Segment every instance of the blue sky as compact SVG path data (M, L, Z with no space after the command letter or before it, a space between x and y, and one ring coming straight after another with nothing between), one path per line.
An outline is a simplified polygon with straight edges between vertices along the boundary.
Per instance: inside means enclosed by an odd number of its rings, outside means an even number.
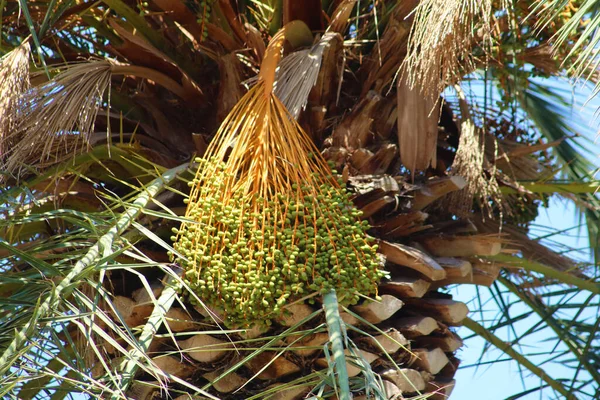
M451 398L461 400L477 399L490 400L502 400L530 388L540 385L539 379L526 373L523 377L516 362L491 362L508 358L502 353L494 349L490 350L482 359L491 363L475 367L486 344L480 337L466 341L463 349L459 350L458 357L462 360L461 367L455 377L457 384ZM547 209L540 208L538 218L534 221L530 236L535 237L553 231L566 230L566 232L552 237L556 244L581 249L583 251L568 254L573 258L583 261L592 261L591 255L588 248L589 244L585 227L581 227L581 222L572 203L554 195ZM588 127L583 134L590 139L589 149L595 165L600 166L599 158L600 146L595 141L599 123L594 114L600 108L600 100L594 99L583 108L583 103L586 98L586 93L579 90L574 90L574 99L579 102L572 106L570 118L581 126ZM548 351L555 342L547 342L543 331L530 337L528 352ZM477 295L475 287L462 285L459 289L453 289L454 298L469 304ZM548 364L541 367L554 378L564 377L564 367L559 364ZM551 399L556 398L552 390L543 390L520 397L522 399ZM472 333L464 327L457 332L464 338ZM525 321L516 327L518 331L531 322ZM568 85L558 84L561 89L571 89ZM479 292L485 297L488 292L485 288ZM479 306L472 303L471 309L475 309ZM506 333L505 339L510 338L510 333ZM599 318L592 314L591 318ZM504 333L498 332L499 337Z
M465 367L477 363L485 343L480 337L466 341L463 349L459 350L458 357L462 360L461 367L456 376L457 384L451 398L459 400L479 399L484 400L502 400L526 389L540 385L538 377L530 377L522 379L518 366L515 362L504 362L475 367ZM540 210L540 215L534 222L539 225L548 226L558 230L571 228L579 224L574 208L570 203L557 199L550 202L550 208ZM588 245L586 231L575 229L554 239L567 246L580 248ZM472 301L477 295L474 287L462 285L459 289L452 291L456 299L468 303ZM539 392L526 395L521 399L547 399L554 398L552 390L546 390L541 393ZM504 354L492 348L484 360L489 361L494 361L507 358ZM550 365L542 367L554 378L563 376L561 368L555 365ZM547 339L540 332L539 337L539 350L547 349L550 345L543 340ZM469 336L472 332L462 327L458 332L461 337ZM526 327L529 322L525 321L517 329ZM471 310L475 309L478 305L472 303ZM479 291L485 296L487 289ZM532 352L536 349L527 349Z

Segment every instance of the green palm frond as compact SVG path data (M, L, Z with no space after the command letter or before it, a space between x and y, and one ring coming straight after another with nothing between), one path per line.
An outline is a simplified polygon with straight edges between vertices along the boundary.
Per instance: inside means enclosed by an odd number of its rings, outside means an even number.
M555 35L555 47L566 54L562 60L562 64L570 75L579 78L592 81L596 86L594 93L598 93L598 80L595 73L600 65L596 50L600 41L598 30L600 23L600 6L596 1L586 0L575 2L559 0L547 0L539 2L532 8L532 12L540 16L539 26L546 26L550 24L556 24L560 26Z
M522 376L539 375L552 380L536 387L526 384L523 392L513 398L537 392L548 393L553 390L568 398L592 398L600 383L594 361L597 356L597 337L598 295L597 270L586 263L573 264L577 271L583 272L582 279L570 275L568 271L561 271L541 264L535 260L502 255L494 257L495 261L508 268L485 296L478 290L476 309L480 311L465 325L488 343L475 367L483 367L490 363L483 358L490 352L489 359L496 360L498 348L519 365ZM528 187L539 194L554 193L573 202L585 217L589 235L589 249L597 255L599 249L597 236L599 201L594 174L595 162L591 160L596 156L590 150L591 141L586 138L587 128L572 119L573 94L548 79L529 80L520 90L515 90L518 114L512 115L509 107L508 116L514 121L529 123L531 131L550 142L560 140L557 146L550 148L550 153L558 161L552 174L533 182L522 182L523 188ZM483 97L473 96L473 103L489 112L504 112L496 109L488 91ZM506 186L501 189L504 193L514 193L514 189ZM548 337L547 341L539 343L539 337ZM496 92L492 92L491 97L502 97ZM571 191L567 187L576 182L582 186L573 185ZM567 182L567 186L561 189L561 182ZM523 270L512 269L519 264Z
M583 285L592 291L562 284L563 279L569 282L568 273L553 272L553 275L559 274L554 284L543 287L534 287L530 284L543 275L543 271L525 268L522 274L505 273L489 291L478 295L479 309L484 310L480 315L476 314L464 326L488 342L490 346L483 350L480 360L474 365L480 367L485 366L484 356L488 353L490 358L495 359L494 347L510 356L506 361L515 360L521 367L521 375L525 377L533 373L547 382L550 388L568 398L592 398L600 385L600 376L596 367L598 360L598 317L600 310L597 291L600 286L593 282L587 282ZM525 391L529 393L544 390L544 386L533 388L525 386ZM465 338L468 343L473 336Z
M504 352L517 362L546 382L551 387L567 399L575 399L577 398L562 385L558 382L552 379L540 368L519 353L513 350L511 345L507 344L481 325L470 319L465 319L465 327L466 327L482 337L496 347Z
M574 127L567 122L566 115L571 104L560 92L554 91L545 84L530 82L528 87L518 99L527 115L535 125L541 134L550 141L565 138L572 136ZM592 156L582 142L591 141L583 135L574 140L564 140L552 150L563 166L559 173L568 179L580 182L594 180L594 163L587 158ZM586 218L590 247L595 255L596 260L600 260L600 227L600 200L596 192L574 196L579 211Z
M291 16L318 21L310 36L323 35L310 50L282 45L276 90L292 117L282 108L273 118L286 125L294 119L311 133L345 178L370 181L377 203L360 193L356 198L372 207L369 219L383 215L401 225L388 233L402 249L425 238L451 236L460 240L485 226L480 220L481 208L489 207L495 219L484 233L502 233L503 254L487 258L465 258L463 265L486 262L499 278L487 291L478 288L467 327L487 342L480 348L487 355L494 347L519 364L520 372L540 379L512 397L536 394L591 399L600 388L598 271L586 263L567 262L563 269L552 263L566 259L541 246L547 244L558 253L563 247L544 238L528 239L538 210L553 193L575 203L585 219L591 248L600 260L600 202L594 161L582 129L569 117L573 99L550 77L581 77L597 83L600 6L592 0L500 1L311 1L311 9L290 11L295 2L283 0L132 1L106 0L101 2L0 0L0 77L0 93L0 156L4 186L0 191L0 398L60 398L76 395L119 399L163 389L173 398L180 394L212 399L232 376L242 381L230 398L269 399L288 391L316 399L336 397L346 400L352 392L380 400L389 398L390 377L382 373L413 366L417 357L383 329L343 306L342 291L326 293L322 305L292 324L261 332L223 328L222 314L203 303L166 254L185 260L169 240L173 227L197 222L184 216L190 173L188 161L204 153L229 109L244 95L243 83L253 80L265 55L265 44ZM448 213L446 198L426 208L414 206L459 166L457 158L477 170L476 180L497 180L507 203L516 204L512 216L502 212L498 201L485 196L480 204L463 201L469 220ZM411 173L409 143L398 141L399 128L415 139L424 136L414 123L397 124L402 112L412 114L395 79L405 79L434 93L431 102L408 101L414 107L439 101L442 119L431 127L424 171ZM297 351L316 351L321 371L311 366L272 385L259 381L276 363L299 357ZM445 89L447 84L485 82L459 105ZM204 339L228 360L210 370L202 360ZM379 344L375 337L386 337L403 356L369 344L377 361L371 364L362 341ZM477 157L457 147L470 131L480 135ZM412 315L421 299L417 296L395 315ZM278 133L278 148L294 140L294 133ZM245 131L256 122L248 110L241 113ZM293 155L275 157L289 173ZM19 68L7 68L6 60L20 53ZM424 296L448 298L441 285ZM402 218L414 218L429 223L402 226ZM231 158L229 143L223 143L223 160ZM438 385L449 383L454 370L439 379ZM282 316L298 304L282 304ZM414 399L428 398L413 386ZM305 345L314 335L326 340ZM359 322L345 323L340 312ZM370 232L385 231L378 223ZM484 68L482 78L471 72ZM444 321L437 328L450 332ZM436 283L421 279L428 288Z
M2 353L0 357L0 364L4 382L9 386L42 378L35 375L46 372L28 368L32 360L28 360L29 355L33 356L40 351L51 354L67 344L64 338L59 340L56 333L64 330L68 326L79 326L83 333L99 335L126 353L122 347L95 323L94 319L101 321L114 332L119 332L123 340L131 342L131 333L123 336L124 332L98 308L98 301L111 303L110 298L101 290L90 299L84 292L86 287L100 289L107 271L115 267L114 258L130 253L128 241L123 242L125 231L151 201L172 181L188 167L184 164L161 175L153 181L139 189L139 195L129 203L115 202L117 208L94 214L65 210L36 213L27 211L21 216L12 216L9 223L3 219L3 227L9 226L14 229L33 222L57 220L57 229L65 229L63 235L54 235L35 240L37 235L30 236L35 241L22 252L6 235L0 244L8 256L3 263L2 285L4 296L10 295L11 301L2 305ZM20 358L22 365L21 370L33 373L31 377L15 376L11 373ZM85 370L88 366L80 365L75 371ZM52 265L43 259L52 260ZM150 260L150 265L156 264Z

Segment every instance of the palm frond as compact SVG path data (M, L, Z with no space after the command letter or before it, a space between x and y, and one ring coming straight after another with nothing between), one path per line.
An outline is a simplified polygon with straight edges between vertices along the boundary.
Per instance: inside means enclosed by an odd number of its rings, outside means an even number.
M543 136L552 141L559 140L570 136L572 128L565 118L567 107L571 104L557 92L540 83L530 82L530 88L522 92L518 99L524 110ZM589 140L582 136L578 141L570 140L564 140L552 149L564 167L559 172L568 178L579 181L593 179L594 164L587 159L590 155L585 146L579 142ZM590 247L594 252L598 261L600 255L598 243L600 243L600 232L598 227L600 222L600 201L595 193L585 193L574 198L581 213L586 218Z
M294 118L298 119L300 113L305 107L308 101L309 95L318 78L323 54L333 41L338 39L338 35L334 33L326 33L319 42L309 49L297 51L282 59L276 74L276 81L274 87L274 92Z
M39 60L44 67L46 74L49 75L48 70L46 64L44 52L41 45L40 40L36 31L33 20L30 13L26 0L19 0L18 2L20 10L23 14L25 18L30 34L33 39Z
M598 316L599 308L597 283L586 281L572 282L584 285L584 288L568 286L562 283L562 279L571 279L566 272L546 271L538 269L539 265L532 265L532 269L525 268L524 273L519 275L506 271L486 294L482 292L477 294L479 312L477 318L479 322L470 321L465 325L489 344L482 350L481 359L472 366L481 367L488 363L483 359L488 352L490 359L497 360L496 353L491 349L496 348L509 355L505 361L515 361L521 365L521 374L524 378L529 374L542 375L554 382L538 386L530 383L524 386L525 392L551 395L552 390L580 398L592 398L600 383L600 377L594 364L598 358L597 349ZM558 278L552 284L539 286L536 282L547 272ZM469 342L473 336L464 338Z
M89 274L100 260L110 257L114 257L112 247L114 241L140 213L142 208L146 206L152 198L158 194L165 184L174 179L178 173L186 169L188 165L183 165L167 172L148 185L143 193L116 219L114 223L85 254L81 257L64 277L60 277L57 285L53 287L49 294L43 297L34 312L31 319L25 323L18 333L14 335L14 339L4 346L2 355L0 357L0 371L4 374L9 370L16 356L30 347L30 343L32 331L40 318L46 318L60 301L61 297L72 290L71 285L79 279L84 271Z
M571 393L559 382L549 377L547 373L519 353L513 350L511 346L500 339L481 325L467 317L464 324L468 328L485 339L508 355L513 359L543 380L551 387L567 399L573 400L578 399Z
M139 14L124 2L120 0L107 0L105 3L128 23L133 27L135 31L139 36L139 40L148 42L150 46L156 49L174 62L177 67L191 80L190 85L194 85L199 79L199 67L183 53L174 48L170 42L162 35L157 31L153 30L151 26L146 21L143 16Z
M329 332L329 335L332 347L333 359L335 366L333 369L335 372L334 388L339 398L351 398L348 373L346 366L346 357L344 353L345 343L344 333L341 322L343 323L339 314L339 307L335 291L331 290L323 296L325 314Z
M415 173L420 170L425 170L430 167L436 168L439 112L440 108L437 96L424 95L418 88L411 88L404 78L400 78L397 83L398 113L398 135L401 161L411 172Z
M20 100L22 105L19 111L18 127L2 139L7 143L11 143L11 147L3 163L3 167L8 173L18 175L30 165L40 168L58 163L76 154L87 150L89 136L93 130L98 112L103 103L104 94L110 85L111 71L110 63L105 60L71 65L46 84L32 88L29 92L23 94Z
M451 300L444 287L455 282L485 285L467 323L486 340L480 348L486 353L495 345L540 380L515 397L536 392L590 398L598 390L598 271L566 257L561 244L530 238L538 208L554 192L570 199L587 213L592 243L600 220L593 165L565 107L569 99L545 77L569 74L597 80L597 5L588 0L527 2L440 0L394 2L314 0L304 4L287 0L129 1L80 2L47 0L30 4L22 0L0 2L0 50L3 54L28 40L42 61L58 67L33 77L38 86L28 87L29 54L25 43L0 60L0 122L0 153L8 186L0 190L0 360L0 398L60 398L71 395L119 399L161 395L212 398L350 397L349 392L367 398L447 396L458 364L454 354L462 342L451 329L468 313L465 304ZM369 273L380 269L379 257L363 267L339 259L376 255L363 218L369 220L394 279L379 286L381 298L343 307L378 289ZM447 194L469 184L470 194L461 200L462 211L476 222L447 212ZM288 31L287 56L279 63L283 42L279 27L293 18L312 22L301 33ZM454 101L446 86L462 82L485 82L471 97ZM252 292L260 307L239 306L244 318L233 325L222 304L251 298ZM516 212L497 221L479 221L486 206L498 217L498 192ZM270 326L224 330L223 323L238 327L275 308L280 307ZM321 141L343 176L339 184L319 155ZM181 164L208 150L208 159L199 161L197 178ZM247 95L241 83L255 76L262 61L259 83ZM310 263L304 250L311 241L321 261ZM314 45L313 36L331 16L324 38ZM422 333L401 320L428 321ZM553 60L552 50L558 59L577 60L570 70ZM346 183L358 193L353 204L342 187ZM279 43L266 49L265 42L272 34ZM184 237L177 224L197 233ZM537 16L546 3L548 20ZM181 241L170 245L173 228ZM205 279L207 270L225 275ZM477 67L486 69L483 76L470 73ZM331 277L339 305L332 301ZM283 261L274 269L276 250Z
M600 65L600 60L597 55L596 49L600 41L598 30L600 23L600 8L597 3L591 0L586 0L579 2L568 2L556 0L538 2L532 10L539 17L538 26L539 28L553 24L559 27L555 34L555 53L563 52L562 64L570 75L594 82L596 86L594 93L597 94L599 90L597 75L596 71Z
M485 170L489 161L486 159L484 133L475 123L471 116L465 96L460 87L456 86L461 112L461 134L456 156L452 165L453 173L466 178L468 183L466 188L458 192L450 194L450 208L460 215L464 215L470 211L473 200L477 198L482 208L491 216L492 212L491 199L500 209L504 206L498 183L493 174L489 179L486 175Z

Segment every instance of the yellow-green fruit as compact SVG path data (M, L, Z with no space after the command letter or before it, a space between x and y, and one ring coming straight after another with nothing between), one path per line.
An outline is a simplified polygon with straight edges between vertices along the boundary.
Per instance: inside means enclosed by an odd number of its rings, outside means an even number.
M358 293L365 295L375 294L379 280L385 275L379 264L374 245L367 240L366 231L369 227L359 219L359 215L345 191L328 183L315 188L293 184L288 193L279 193L268 200L256 195L247 195L242 189L223 193L222 186L225 176L218 173L211 176L210 181L194 182L187 213L195 219L197 223L183 223L177 234L174 249L187 257L176 261L185 269L184 280L207 305L223 310L228 326L245 326L258 323L267 323L281 314L280 306L313 292L321 292L334 287L345 305L358 301Z

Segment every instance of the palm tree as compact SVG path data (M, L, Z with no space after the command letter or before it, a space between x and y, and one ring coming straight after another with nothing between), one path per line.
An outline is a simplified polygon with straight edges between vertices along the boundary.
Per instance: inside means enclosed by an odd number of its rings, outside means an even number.
M501 350L562 397L578 398L599 388L597 325L575 315L571 321L557 318L543 288L553 286L552 295L577 290L590 294L587 301L573 304L581 314L591 309L600 290L593 271L527 238L528 227L548 193L561 192L576 202L587 218L593 249L597 242L598 200L588 164L568 140L569 124L555 107L560 97L536 78L570 74L555 61L561 57L594 57L585 46L595 44L588 22L591 1L540 5L535 2L343 1L147 1L51 1L1 3L0 154L3 174L1 244L0 392L8 398L61 398L78 392L94 397L146 399L159 398L295 399L312 398L445 398L452 389L462 341L453 328L462 324ZM577 361L572 378L555 379L494 333L516 320L501 303L503 289L513 293L557 334ZM506 319L475 322L465 304L454 300L445 288L466 283L492 288ZM471 95L464 89L483 72L485 88ZM595 67L579 61L574 74L586 74ZM557 176L573 181L566 184L552 181Z

